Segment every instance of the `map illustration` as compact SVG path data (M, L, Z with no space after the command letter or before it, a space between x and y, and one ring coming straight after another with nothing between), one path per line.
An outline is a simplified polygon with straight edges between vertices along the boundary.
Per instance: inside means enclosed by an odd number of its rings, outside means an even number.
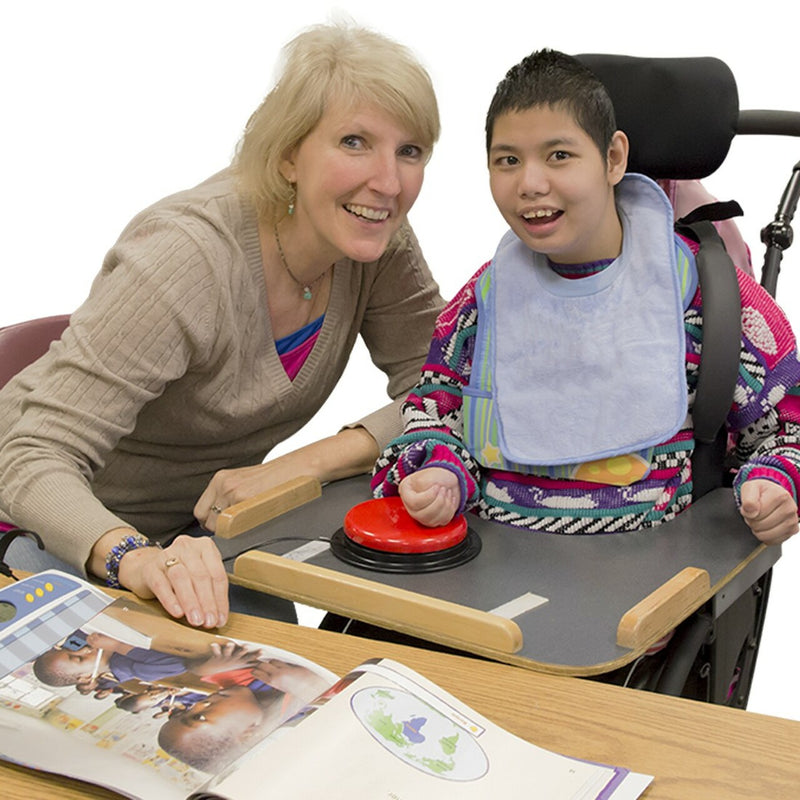
M405 690L373 687L356 692L351 699L351 708L361 723L374 739L388 751L410 765L434 777L455 781L473 781L485 775L488 769L488 759L474 737L447 715Z

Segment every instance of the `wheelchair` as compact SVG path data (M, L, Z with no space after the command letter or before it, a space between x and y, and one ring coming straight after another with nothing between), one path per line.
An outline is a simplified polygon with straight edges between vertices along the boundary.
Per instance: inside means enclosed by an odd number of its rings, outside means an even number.
M618 126L628 134L631 144L629 171L641 172L660 182L705 179L722 165L735 135L800 136L800 111L739 110L736 80L726 64L714 58L686 58L666 59L586 54L577 57L603 81L615 106ZM625 681L640 688L743 708L747 705L767 606L771 576L770 569L728 605L716 598L681 624L667 648L637 679L636 670L626 672ZM698 444L693 461L694 501L716 486L731 484L725 449L724 419L732 400L741 320L738 290L731 278L730 260L718 254L713 267L701 276L705 325L713 324L704 340L698 392L694 408L695 437ZM760 232L765 252L759 283L775 298L783 253L792 243L792 221L800 195L800 161L794 167L773 219ZM716 219L713 204L693 212L694 218ZM700 236L713 237L714 233L705 227ZM725 203L715 207L724 217Z

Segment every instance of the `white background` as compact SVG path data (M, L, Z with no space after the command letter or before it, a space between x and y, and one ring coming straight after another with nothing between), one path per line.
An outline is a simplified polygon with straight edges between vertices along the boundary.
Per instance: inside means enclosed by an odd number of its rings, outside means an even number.
M728 62L738 80L741 108L800 108L796 31L797 13L794 0L779 0L734 11L730 3L708 0L688 6L664 2L663 12L639 2L522 3L517 0L477 4L474 12L461 3L348 1L258 2L250 0L41 1L4 4L0 16L0 167L2 175L0 257L3 281L0 326L36 316L69 312L83 300L105 252L132 215L161 196L194 184L227 164L247 117L271 86L279 48L302 28L343 13L410 46L431 72L440 102L444 130L411 219L444 295L449 298L492 252L504 227L488 193L483 146L483 116L496 84L510 66L532 50L546 46L570 52L613 52L634 55L714 55ZM789 542L775 571L770 609L749 710L800 719L800 694L796 691L797 657L796 609L800 600L800 540ZM721 170L705 183L721 199L737 198L747 214L741 228L760 266L759 230L773 215L793 165L800 159L800 140L740 136ZM316 439L383 402L384 382L359 351L332 401L290 446ZM786 257L777 297L800 331L800 242Z

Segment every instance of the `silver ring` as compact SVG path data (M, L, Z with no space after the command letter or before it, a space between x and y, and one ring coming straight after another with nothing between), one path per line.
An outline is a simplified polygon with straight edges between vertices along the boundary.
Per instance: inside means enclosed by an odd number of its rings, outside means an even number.
M217 514L221 514L224 509L219 506L215 504L210 506L210 511L211 511Z
M164 565L166 570L180 563L180 560L176 557L171 557L166 560Z

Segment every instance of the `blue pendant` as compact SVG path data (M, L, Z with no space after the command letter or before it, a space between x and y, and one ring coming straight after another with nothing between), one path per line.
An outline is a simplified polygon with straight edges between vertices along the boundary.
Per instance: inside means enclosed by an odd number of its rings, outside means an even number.
M303 299L308 301L312 299L312 292L310 286L305 286L303 292Z

